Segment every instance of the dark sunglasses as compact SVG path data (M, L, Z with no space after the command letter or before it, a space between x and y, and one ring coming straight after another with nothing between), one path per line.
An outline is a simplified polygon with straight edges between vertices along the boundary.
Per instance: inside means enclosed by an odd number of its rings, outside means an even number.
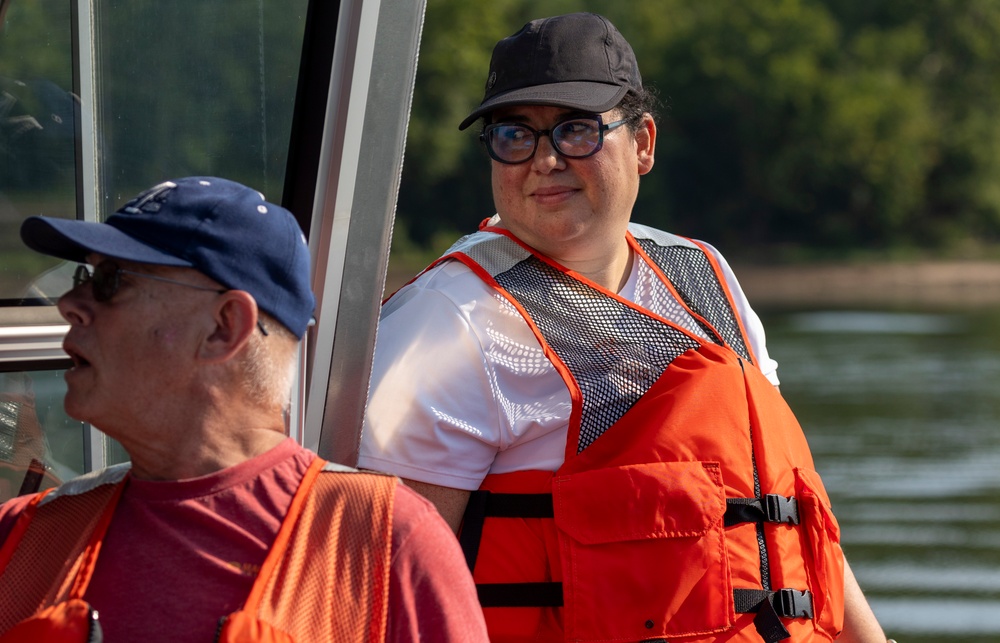
M195 285L149 274L123 269L116 263L108 259L95 266L82 264L77 267L73 277L74 288L89 282L92 287L94 299L99 302L109 302L119 290L121 283L120 275L125 274L217 293L221 294L227 290Z
M91 266L87 264L80 264L76 269L73 276L73 284L74 288L89 282L91 286L94 299L98 302L109 302L119 290L121 283L120 275L125 274L220 294L227 292L227 289L220 289L196 285L150 274L123 269L116 262L106 259L96 266ZM257 324L263 335L269 334L259 319Z
M505 122L495 123L486 126L480 137L492 159L505 164L518 164L530 160L535 153L540 137L548 135L554 149L562 156L575 159L584 158L597 153L603 147L604 133L625 124L627 120L620 120L605 125L600 115L583 117L574 117L561 121L548 130L537 130L525 124Z

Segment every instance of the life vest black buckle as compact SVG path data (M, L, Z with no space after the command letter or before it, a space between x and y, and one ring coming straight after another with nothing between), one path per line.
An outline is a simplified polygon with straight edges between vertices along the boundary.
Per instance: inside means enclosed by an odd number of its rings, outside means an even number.
M800 591L795 589L787 588L771 591L760 589L738 589L733 589L735 611L739 613L756 613L754 620L755 628L765 643L776 643L790 637L790 633L780 619L785 618L798 618L811 619L813 615L812 593L808 590Z
M738 588L733 590L735 611L739 613L750 613L764 610L782 618L798 618L811 619L813 615L813 606L812 595L809 590L799 590L791 588L784 588L772 591L757 589L742 589Z
M742 523L755 522L784 523L798 525L800 521L796 497L786 497L776 494L769 494L759 498L728 498L726 511L724 515L724 525L727 527Z
M802 618L811 619L813 615L812 597L810 591L800 591L788 588L784 588L775 592L775 604L776 610L780 616L788 618Z
M786 497L776 494L769 494L764 496L764 508L768 522L785 523L798 525L800 521L797 505L797 501L795 497Z

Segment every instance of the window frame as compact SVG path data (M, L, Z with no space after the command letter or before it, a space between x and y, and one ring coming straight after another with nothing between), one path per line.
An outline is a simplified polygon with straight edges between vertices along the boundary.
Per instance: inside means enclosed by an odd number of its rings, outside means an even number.
M356 465L382 291L384 287L426 0L309 0L282 203L294 213L307 234L313 265L313 286L317 299L316 324L309 329L300 351L300 362L289 421L290 436L331 461L351 466ZM95 32L93 0L73 0L74 90L81 98L81 135L77 150L77 208L84 221L99 221L100 159L96 116L98 95L94 61ZM72 365L61 344L68 327L52 305L0 311L0 370L55 370ZM106 437L88 424L84 439L84 460L87 471L105 467Z

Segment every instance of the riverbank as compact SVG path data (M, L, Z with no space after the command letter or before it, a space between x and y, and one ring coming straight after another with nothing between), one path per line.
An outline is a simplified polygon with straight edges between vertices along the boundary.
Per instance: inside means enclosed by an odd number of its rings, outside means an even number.
M778 266L750 265L735 263L733 267L754 308L800 307L961 308L1000 307L1000 261L921 261L915 262L782 265ZM391 293L405 283L420 268L390 265L386 292Z
M811 307L837 307L860 306L935 308L976 308L1000 306L1000 262L980 261L923 261L919 262L797 265L777 266L734 265L734 270L754 307L806 306Z

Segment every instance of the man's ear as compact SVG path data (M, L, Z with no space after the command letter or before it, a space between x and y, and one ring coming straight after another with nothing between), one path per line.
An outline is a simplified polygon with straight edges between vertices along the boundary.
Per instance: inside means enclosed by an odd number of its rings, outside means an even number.
M638 171L639 175L647 174L653 168L655 153L656 131L656 125L652 116L648 113L644 115L643 120L635 134L635 138L637 146L637 151Z
M236 355L245 345L256 328L258 312L256 301L248 292L237 290L230 290L220 294L213 309L214 329L203 339L199 352L199 357L214 362L224 362Z

